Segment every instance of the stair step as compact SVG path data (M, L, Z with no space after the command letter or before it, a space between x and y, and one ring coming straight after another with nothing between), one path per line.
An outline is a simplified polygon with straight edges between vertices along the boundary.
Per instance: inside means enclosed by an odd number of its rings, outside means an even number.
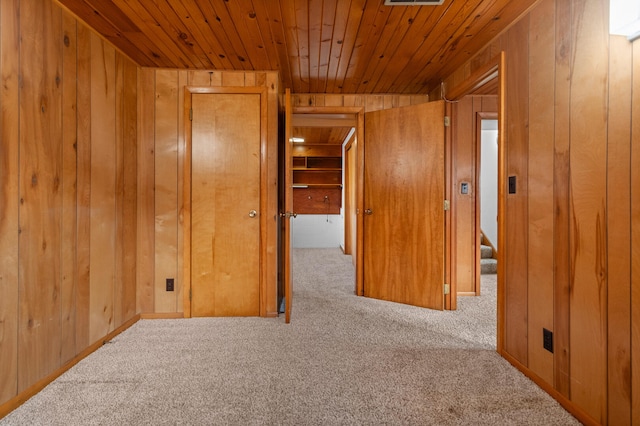
M481 267L481 274L493 274L497 273L497 260L495 259L483 258L485 259L481 259L480 263Z
M493 251L491 247L486 245L481 245L481 258L484 259L492 258L493 256Z

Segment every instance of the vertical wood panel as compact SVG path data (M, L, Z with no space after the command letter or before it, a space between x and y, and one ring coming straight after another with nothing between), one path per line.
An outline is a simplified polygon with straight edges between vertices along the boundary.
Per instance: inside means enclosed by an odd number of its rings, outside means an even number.
M278 190L278 112L277 107L279 86L277 73L268 73L264 84L267 88L267 168L267 193L274 195L268 197L266 214L267 232L266 270L262 277L266 280L267 293L265 298L266 308L265 315L270 316L277 316L278 312L277 299L277 284L269 285L277 275L277 254L277 244L272 243L278 240L278 202L277 198Z
M178 117L178 71L170 70L156 70L155 101L156 116L155 123L155 280L154 284L155 298L154 308L155 312L175 312L176 306L176 293L166 291L166 279L171 278L175 279L177 275L177 229L178 225L177 210L178 201L177 194L177 165Z
M18 339L17 335L18 325L18 238L19 184L19 99L19 66L18 57L15 53L19 50L18 0L0 1L0 60L2 83L0 90L0 139L0 222L0 378L0 403L14 396L17 391Z
M147 68L139 69L138 76L138 140L137 163L138 176L137 189L137 242L136 246L137 254L137 311L143 313L154 312L154 252L155 248L154 239L154 175L154 157L155 85L155 71Z
M538 71L530 73L529 86L529 110L528 195L528 265L536 265L528 268L528 354L529 368L548 383L553 383L553 354L542 347L543 327L553 332L553 299L554 295L553 278L554 253L553 248L553 193L548 190L553 187L553 146L554 130L549 124L554 122L555 42L553 26L549 26L555 19L555 0L544 0L530 13L530 39L529 66Z
M555 37L556 41L555 62L555 93L554 184L553 188L554 198L554 357L554 387L561 394L570 399L570 380L569 345L570 325L569 320L570 306L569 302L570 264L569 225L569 162L570 136L568 123L570 115L570 83L572 50L571 41L571 2L556 1Z
M134 63L119 55L124 60L122 106L123 158L123 197L122 214L123 250L121 254L122 258L122 289L121 300L117 300L121 305L121 317L116 326L120 325L131 318L136 314L136 253L137 221L136 217L137 205L137 107L136 103L137 95L137 67Z
M185 138L184 107L185 101L184 88L188 83L188 71L179 71L177 92L178 102L177 114L178 118L177 141L177 157L178 162L177 175L177 210L178 214L177 221L177 270L175 280L175 304L175 312L184 312L184 309L184 258L184 178Z
M123 263L124 259L122 255L124 243L123 223L124 201L124 151L123 104L122 99L124 83L124 63L120 54L116 54L114 60L115 70L115 100L114 104L115 110L115 130L114 139L115 161L115 219L114 252L115 254L114 263L113 320L114 326L118 325L122 318L122 304L121 304L123 289Z
M453 105L453 121L454 131L452 143L453 178L451 199L452 203L452 216L455 236L454 249L452 257L453 276L455 280L457 293L466 295L475 294L475 237L474 233L475 215L474 207L475 203L475 143L475 124L474 96L468 96ZM463 181L469 184L469 194L460 194L460 186Z
M77 93L77 244L76 311L76 352L89 345L90 279L90 260L91 248L90 244L91 226L91 88L91 33L85 25L78 25L78 57L77 74L78 78Z
M606 35L608 6L607 0L574 2L573 26L575 45L572 67L570 129L571 139L570 162L570 186L571 222L570 232L572 271L571 283L570 342L571 395L573 401L597 421L602 423L606 422L606 337L607 329L606 316L607 294L606 261L606 173L607 107L608 35Z
M609 86L608 136L607 159L608 164L607 189L607 225L608 251L607 255L608 287L608 425L629 425L631 421L631 314L629 301L631 296L631 188L629 184L631 175L631 114L631 103L632 53L631 44L623 37L610 37Z
M22 391L57 368L60 360L60 284L61 210L62 205L61 186L61 101L62 97L59 84L62 74L62 53L61 49L62 29L61 12L50 3L22 2L20 6L20 62L21 78L20 113L20 194L19 289L20 293L19 312L18 390Z
M528 80L529 76L528 59L528 38L529 20L527 16L509 30L506 54L507 65L506 144L507 163L506 168L507 176L516 178L517 193L507 194L506 207L506 230L507 238L504 257L506 263L505 284L505 321L506 325L505 346L506 351L522 364L526 366L528 362L527 289L527 230L528 216L527 203L528 199L527 174L528 137L527 130L529 117L528 104Z
M116 213L116 182L115 87L115 50L96 35L92 34L91 39L91 176L91 229L90 242L91 246L90 263L90 342L93 343L114 329L114 304Z
M238 71L222 71L222 87L245 87L245 73Z
M631 310L632 320L632 350L631 354L633 375L632 380L632 424L640 424L640 168L636 166L640 163L640 120L632 120L631 162L634 166L631 171L631 224L632 252L631 256L632 262L631 268L632 280ZM633 45L633 80L631 117L638 117L640 113L640 44L636 41Z
M64 32L63 36L62 115L62 221L61 272L61 364L73 358L76 353L76 315L76 282L77 234L77 195L76 164L77 100L77 49L76 20L65 13L63 19Z

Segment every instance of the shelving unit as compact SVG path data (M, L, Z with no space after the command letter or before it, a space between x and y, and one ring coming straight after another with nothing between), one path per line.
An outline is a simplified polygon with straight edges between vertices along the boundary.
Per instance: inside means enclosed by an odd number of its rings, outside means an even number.
M303 145L305 146L294 146L293 169L294 199L294 209L301 214L339 214L341 203L342 175L342 166L341 147L334 145Z

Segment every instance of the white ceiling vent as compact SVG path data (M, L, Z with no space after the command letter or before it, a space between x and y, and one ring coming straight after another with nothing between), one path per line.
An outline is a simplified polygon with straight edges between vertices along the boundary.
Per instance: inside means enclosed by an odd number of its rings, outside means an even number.
M404 6L411 5L415 6L426 5L439 5L443 4L444 0L385 0L384 5L391 6Z

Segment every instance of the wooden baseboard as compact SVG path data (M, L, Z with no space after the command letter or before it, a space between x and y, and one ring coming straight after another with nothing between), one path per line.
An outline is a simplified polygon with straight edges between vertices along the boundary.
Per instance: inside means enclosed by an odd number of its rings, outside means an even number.
M140 318L145 320L162 319L183 319L185 315L181 312L174 312L172 313L142 313L140 314Z
M136 315L124 323L119 327L80 352L71 360L47 376L38 381L6 402L0 405L0 420L25 402L43 389L49 384L72 367L111 340L119 334L134 324L140 319L140 315Z
M564 408L570 413L579 421L584 425L589 426L597 426L601 424L597 422L584 411L574 403L556 390L552 385L548 383L517 360L505 351L498 351L498 353L516 368L552 397Z
M477 296L476 292L457 292L457 296Z

